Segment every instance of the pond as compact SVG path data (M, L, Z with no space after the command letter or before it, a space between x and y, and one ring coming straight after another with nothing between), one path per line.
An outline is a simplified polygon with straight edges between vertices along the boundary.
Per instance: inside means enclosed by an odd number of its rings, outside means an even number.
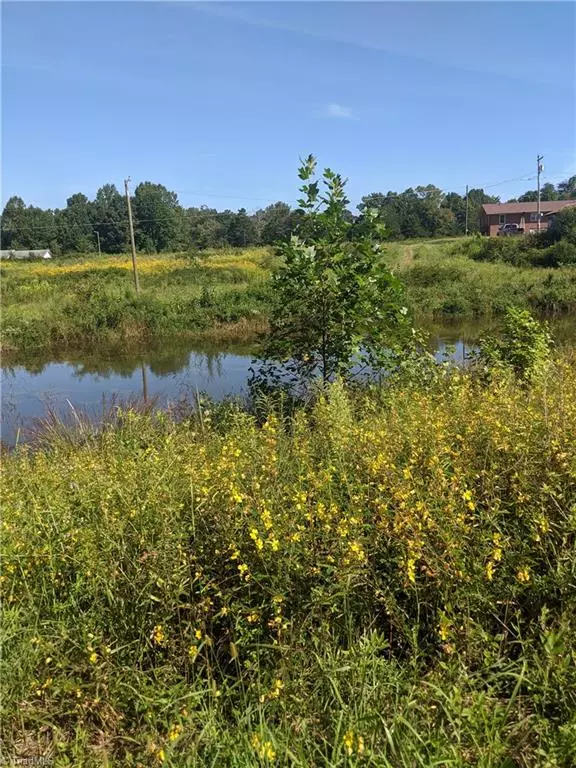
M230 396L246 394L250 368L255 355L254 350L244 346L205 346L175 339L158 342L137 353L127 353L117 349L105 349L90 353L70 353L58 358L34 357L2 366L2 440L8 447L27 440L40 420L51 412L64 421L73 421L75 413L80 412L97 421L113 402L147 401L164 408L180 401L191 401L199 392L217 400ZM453 347L448 356L461 365L484 327L477 323L465 325L430 326L430 343L438 359L444 358L447 348ZM566 334L562 325L559 334L563 338Z

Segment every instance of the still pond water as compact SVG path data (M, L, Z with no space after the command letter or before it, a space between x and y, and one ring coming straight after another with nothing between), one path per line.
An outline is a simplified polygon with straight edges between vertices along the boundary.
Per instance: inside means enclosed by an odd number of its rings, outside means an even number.
M141 400L153 401L156 406L164 407L193 399L197 393L204 393L217 401L229 396L246 394L246 386L254 355L250 348L234 346L201 346L176 340L166 340L160 345L156 344L137 354L124 354L117 349L88 354L72 354L59 358L31 358L13 365L2 365L2 441L9 446L28 440L42 419L51 411L64 421L73 421L75 411L87 414L92 419L99 419L111 403ZM431 328L431 344L439 360L447 353L455 362L462 364L484 327L477 324L464 326L436 326Z

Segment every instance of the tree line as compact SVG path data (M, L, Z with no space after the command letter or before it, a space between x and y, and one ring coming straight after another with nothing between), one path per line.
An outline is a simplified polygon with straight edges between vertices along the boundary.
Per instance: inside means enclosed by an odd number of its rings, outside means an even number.
M272 244L287 239L302 219L303 211L280 201L250 214L245 209L220 211L206 206L184 208L180 203L176 194L160 184L145 181L137 186L131 199L134 221L137 250L149 252L197 250L218 247L241 247ZM128 213L126 199L113 184L106 184L99 189L93 201L80 192L67 199L65 208L53 210L28 205L18 196L11 197L4 207L1 224L2 249L50 248L55 255L94 252L100 247L103 253L121 253L129 247ZM377 209L390 239L463 235L466 227L466 197L455 192L446 192L432 184L407 189L402 192L373 193L363 197L355 213L347 209L346 214L355 231L362 232L368 209ZM479 231L482 204L501 201L480 188L468 190L468 228L470 232ZM541 189L543 200L576 198L576 175L558 185L546 184ZM516 199L521 202L535 200L537 192L531 190Z

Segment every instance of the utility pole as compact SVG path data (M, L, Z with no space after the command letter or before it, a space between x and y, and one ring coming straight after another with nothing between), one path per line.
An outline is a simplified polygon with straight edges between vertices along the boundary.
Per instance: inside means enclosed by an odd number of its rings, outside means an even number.
M136 251L134 233L131 204L128 186L130 179L130 177L124 181L129 221L130 234L131 242L132 258L134 281L135 288L137 295L139 292L139 283L137 271L136 256Z
M142 383L143 393L143 397L144 403L148 403L148 393L147 378L147 374L146 367L144 361L141 361Z
M537 157L537 231L539 232L541 228L541 202L540 179L540 175L543 170L543 166L541 162L543 160L543 156L539 155Z
M101 248L99 231L96 230L97 241L98 247L98 253L100 257L101 255Z
M469 230L468 224L469 216L469 188L467 184L466 186L466 200L465 223L465 234L467 237Z

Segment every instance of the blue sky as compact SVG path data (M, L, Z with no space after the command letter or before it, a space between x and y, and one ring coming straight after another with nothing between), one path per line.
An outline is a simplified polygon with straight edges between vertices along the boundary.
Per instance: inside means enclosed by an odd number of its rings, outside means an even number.
M545 175L554 183L576 172L575 5L568 2L460 2L262 2L250 3L116 2L3 2L2 13L2 201L17 193L29 204L61 208L70 194L80 191L92 198L102 183L152 180L178 192L181 204L254 209L278 199L296 200L298 157L311 153L350 179L348 193L355 205L363 194L431 183L454 191L534 175L537 152L544 154ZM535 181L521 180L491 188L505 199L535 186Z

